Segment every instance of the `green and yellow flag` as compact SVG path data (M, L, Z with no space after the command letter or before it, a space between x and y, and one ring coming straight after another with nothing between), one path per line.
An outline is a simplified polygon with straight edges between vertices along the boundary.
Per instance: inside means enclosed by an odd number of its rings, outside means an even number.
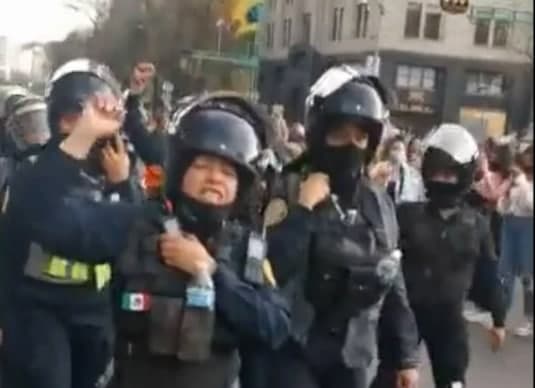
M264 7L264 0L224 0L224 18L229 24L234 34L237 38L247 38L256 33L261 19Z

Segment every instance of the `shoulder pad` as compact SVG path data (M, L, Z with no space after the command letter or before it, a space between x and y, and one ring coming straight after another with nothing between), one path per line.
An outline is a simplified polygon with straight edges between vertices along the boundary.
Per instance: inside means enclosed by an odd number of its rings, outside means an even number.
M310 164L309 162L309 158L306 152L305 152L295 160L284 166L283 171L283 173L297 173L301 175L304 173L306 173L308 169Z
M264 277L265 281L270 287L275 288L277 287L277 283L272 266L269 260L265 258L262 264L262 270Z
M264 227L271 227L276 225L283 221L287 217L288 213L288 205L285 199L279 198L273 198L268 204L264 213Z

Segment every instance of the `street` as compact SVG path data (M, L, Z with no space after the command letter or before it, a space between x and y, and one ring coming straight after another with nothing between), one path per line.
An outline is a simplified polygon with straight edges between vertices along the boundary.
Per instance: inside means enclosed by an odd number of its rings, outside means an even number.
M509 331L506 344L503 350L494 354L490 349L485 328L478 324L470 324L471 346L471 363L468 374L467 388L533 388L533 339L516 338ZM508 328L516 328L522 321L522 300L520 283L518 284L514 307L508 320ZM422 372L421 388L433 388L430 368L425 356L426 365Z

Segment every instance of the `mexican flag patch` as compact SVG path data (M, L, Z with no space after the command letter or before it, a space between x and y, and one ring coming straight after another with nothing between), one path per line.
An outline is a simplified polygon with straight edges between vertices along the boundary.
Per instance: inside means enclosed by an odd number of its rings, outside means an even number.
M142 293L123 293L121 302L121 306L122 310L137 312L142 312L150 310L150 302L151 300L150 295Z

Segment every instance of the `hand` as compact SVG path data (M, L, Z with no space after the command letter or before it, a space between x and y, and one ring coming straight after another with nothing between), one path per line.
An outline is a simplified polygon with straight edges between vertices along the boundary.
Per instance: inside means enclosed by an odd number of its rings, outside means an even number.
M215 262L202 244L198 240L195 236L191 235L186 236L176 233L167 233L160 236L160 253L166 265L173 267L190 274L195 277L203 273L213 274L215 270L216 266Z
M419 371L415 368L411 369L401 370L397 372L396 383L396 388L417 388L419 380Z
M138 63L134 68L131 75L129 89L132 94L137 95L142 94L145 90L147 86L153 78L155 74L155 66L151 63Z
M329 180L328 176L322 173L314 173L309 175L305 181L301 183L298 203L304 207L311 210L319 203L328 197L330 193Z
M60 146L63 151L77 159L85 159L96 141L101 138L107 138L112 136L117 133L122 124L124 116L124 108L121 100L115 96L110 94L97 94L89 99L86 103L82 112L77 119L69 136L64 140Z
M503 346L505 342L506 334L505 328L500 328L494 327L489 329L489 342L490 340L491 349L495 352L501 349Z
M119 134L116 134L113 140L115 147L112 146L111 142L110 140L102 150L102 164L108 183L117 184L126 181L130 174L130 159L123 140Z
M117 133L123 122L124 114L124 108L121 100L115 96L108 94L98 94L91 98L87 102L82 113L75 126L73 133L82 133L89 137L96 139L112 136Z
M376 164L369 170L369 177L375 184L386 187L392 175L393 168L390 162L383 161Z

